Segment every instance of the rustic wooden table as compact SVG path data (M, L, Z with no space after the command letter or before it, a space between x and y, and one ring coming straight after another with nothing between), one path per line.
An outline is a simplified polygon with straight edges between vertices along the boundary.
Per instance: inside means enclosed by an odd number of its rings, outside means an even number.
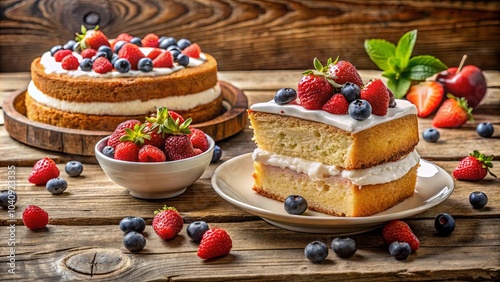
M211 165L201 178L182 195L169 200L147 201L133 198L125 190L108 179L94 159L67 155L29 147L10 138L0 119L0 189L8 189L8 170L15 171L15 188L19 197L12 220L7 210L0 210L0 280L45 281L59 280L184 281L256 281L260 280L271 281L293 280L298 281L317 281L472 280L500 280L500 180L490 177L478 182L455 181L455 191L445 202L405 220L422 242L420 249L404 261L398 261L390 256L382 240L380 228L361 234L351 236L359 245L355 256L349 259L340 259L331 251L326 261L320 264L313 264L304 257L303 249L310 241L321 240L329 244L334 236L327 234L307 234L280 229L228 203L213 191L210 180L215 169L222 163L236 156L253 151L252 131L248 128L234 136L218 142L223 151L222 160ZM486 71L489 87L487 100L474 114L475 121L468 123L460 129L442 129L439 143L420 142L417 148L422 158L429 160L451 173L461 159L474 150L496 155L493 171L500 174L500 71ZM151 223L154 211L165 204L177 207L186 224L196 220L205 220L213 227L221 227L227 230L233 241L233 249L228 256L205 262L196 256L197 245L189 240L184 230L171 241L163 241L152 230ZM295 87L300 77L300 71L258 71L252 72L220 72L220 79L231 83L243 90L251 104L272 99L275 90L281 87ZM29 183L27 177L33 164L39 159L48 156L55 159L63 172L65 162L78 158L86 162L83 176L76 178L67 177L69 188L63 195L55 196ZM144 217L148 224L146 229L147 247L139 253L130 253L122 246L123 235L118 226L120 219L130 215ZM22 225L21 214L27 204L38 204L49 213L50 221L46 230L30 231ZM30 78L29 73L2 73L0 77L0 101L12 93L26 86ZM444 212L451 214L456 220L456 230L448 237L437 237L433 224L435 216ZM477 190L487 193L489 200L486 208L474 210L468 202L469 193ZM475 130L476 124L488 121L495 125L495 137L487 139L479 137ZM379 71L361 71L362 77L366 80L380 75ZM420 131L431 126L430 119L419 119ZM9 272L15 266L15 275Z

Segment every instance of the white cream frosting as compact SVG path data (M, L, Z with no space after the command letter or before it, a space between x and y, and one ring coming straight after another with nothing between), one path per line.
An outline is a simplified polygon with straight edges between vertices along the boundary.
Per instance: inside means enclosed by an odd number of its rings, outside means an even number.
M251 110L255 111L295 117L327 124L337 127L345 131L355 133L362 131L381 123L400 118L406 115L417 113L416 107L410 102L405 100L397 99L397 107L393 108L389 108L387 114L383 116L372 115L367 119L363 121L359 121L352 118L347 114L341 115L331 114L322 110L308 110L297 104L292 103L284 105L278 105L272 100L268 102L255 104L250 107Z
M300 173L306 174L310 177L312 181L320 181L330 177L334 177L339 176L349 180L354 184L358 186L379 184L386 183L399 179L405 175L412 168L419 163L420 157L416 150L412 152L398 161L390 162L379 165L366 169L350 170L346 170L332 165L328 165L318 162L309 161L304 159L275 154L261 149L255 149L252 156L253 160L268 165L279 167L283 169L287 168Z
M37 102L62 111L87 114L100 115L140 115L149 112L155 112L157 106L167 106L169 110L188 110L205 103L215 100L221 93L220 85L217 83L215 87L209 89L201 92L182 96L172 96L163 98L153 99L146 101L137 100L121 102L91 102L87 103L77 102L72 102L56 99L43 93L34 84L32 80L28 86L28 94Z
M155 67L149 72L145 72L138 70L131 70L126 73L121 73L115 70L102 74L97 73L92 70L90 71L84 71L79 68L76 70L67 70L63 69L60 62L56 62L54 58L50 54L50 52L45 52L41 57L40 63L43 65L47 74L55 73L60 74L65 74L69 76L78 77L106 78L125 77L154 76L167 75L185 68L185 67L176 63L175 62L173 68L163 68ZM203 64L206 60L206 55L202 53L199 58L190 58L189 63L187 67L195 67ZM139 49L146 55L155 48L142 47ZM82 60L81 54L73 51L73 55L80 61Z

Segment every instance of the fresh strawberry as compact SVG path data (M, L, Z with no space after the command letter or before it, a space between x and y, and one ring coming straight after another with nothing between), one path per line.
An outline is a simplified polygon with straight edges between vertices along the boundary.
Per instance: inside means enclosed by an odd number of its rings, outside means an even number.
M202 153L204 152L200 149L198 148L193 148L194 156L199 155Z
M150 47L157 48L159 45L159 38L156 34L152 33L148 34L141 40L141 42L143 47Z
M49 219L48 213L44 210L38 206L34 205L28 205L23 212L22 217L23 222L25 226L31 230L35 230L45 228L48 223Z
M150 137L149 139L145 139L144 141L144 145L151 145L160 148L162 148L165 142L164 135L161 130L161 127L160 127L155 124L151 122L146 122L145 124L144 133L148 134Z
M182 230L183 226L183 219L175 208L171 207L164 206L161 210L155 211L155 215L152 222L152 226L157 235L164 240L168 240L173 238Z
M166 161L166 156L164 152L160 149L157 147L150 145L143 145L140 149L138 153L138 161L141 162L162 162Z
M167 135L165 142L165 152L167 156L167 160L172 161L179 160L187 158L194 156L193 146L188 136L186 135Z
M61 67L66 70L74 70L78 69L79 65L78 59L74 56L70 54L70 55L65 56L61 62Z
M189 136L191 142L193 146L193 148L197 148L201 150L203 152L207 151L209 147L209 143L207 138L204 132L198 128L190 127L191 133Z
M224 229L218 228L211 228L205 232L200 242L197 253L198 256L203 259L210 259L226 255L229 253L232 248L232 241L228 233Z
M324 76L320 76L312 74L308 74L303 76L298 85L298 96L300 103L300 105L309 110L318 110L332 97L333 93L333 87L327 80Z
M107 142L107 145L113 147L113 148L120 142L120 138L124 135L125 135L125 128L129 128L132 129L137 124L138 124L142 123L138 120L128 120L119 124L116 128L113 133L110 137Z
M437 109L441 103L444 95L444 90L443 85L439 83L434 81L427 81L411 86L406 95L406 99L416 106L417 112L418 117L426 117L433 113Z
M109 60L107 58L103 57L99 57L94 61L92 65L92 69L97 73L103 74L108 72L112 71L113 67L113 66Z
M105 45L106 46L110 46L110 44L108 38L99 30L97 25L94 30L87 30L82 24L81 30L81 34L77 34L76 40L79 42L82 49L86 49L90 48L96 50L101 46Z
M197 43L193 43L186 48L181 52L185 55L192 58L199 58L201 53L201 49L200 47Z
M397 241L400 242L405 242L409 244L413 253L415 251L420 247L420 243L417 237L413 233L411 229L408 224L403 221L399 220L393 220L388 222L383 226L382 233L383 238L386 244L389 245L393 242Z
M123 33L119 34L116 38L115 41L121 41L130 42L130 41L133 37L133 36L127 33Z
M348 108L349 104L346 99L344 95L337 93L338 94L334 94L322 107L322 111L323 110L332 114L345 114L348 112Z
M151 50L147 55L147 57L153 60L157 57L162 53L167 51L164 50L159 48L155 48Z
M376 78L371 80L361 89L360 98L365 100L369 102L372 108L372 114L380 116L386 115L389 107L390 98L388 90L382 80Z
M155 58L153 60L153 67L158 68L171 68L174 66L173 63L173 58L172 53L168 51L164 51Z
M178 123L181 124L185 122L185 120L181 115L174 111L170 111L168 112L169 116L171 116L173 120L177 122L177 120L179 120Z
M460 127L468 121L473 121L472 112L472 108L468 107L467 101L464 97L459 98L452 95L448 94L448 99L443 102L443 103L436 113L432 121L432 126L439 128L456 128Z
M65 50L63 49L58 51L54 54L54 58L56 62L61 62L63 58L67 56L72 54L72 51L70 50Z
M97 51L93 49L92 49L88 48L90 49L85 49L80 53L82 57L83 58L87 58L91 59L92 57L96 55Z
M496 178L497 176L490 171L489 169L493 167L492 161L494 157L493 155L487 157L476 150L468 156L461 160L460 162L453 172L454 178L458 180L480 180L484 178L488 173Z
M137 66L138 62L140 59L145 57L145 56L141 51L137 45L130 43L125 43L120 49L118 53L119 58L124 58L128 60L130 62L132 71L133 70L138 70Z
M46 157L39 160L35 163L29 176L28 181L36 185L44 185L51 179L59 177L60 172L56 164L52 159Z
M114 154L114 158L118 160L134 162L138 162L138 157L139 151L141 147L133 142L128 141L126 142L121 142L116 145Z
M328 65L328 69L327 73L332 80L338 84L344 84L347 82L351 82L358 85L361 89L363 86L363 82L357 70L354 65L349 62L345 61L337 61L339 62L334 62Z

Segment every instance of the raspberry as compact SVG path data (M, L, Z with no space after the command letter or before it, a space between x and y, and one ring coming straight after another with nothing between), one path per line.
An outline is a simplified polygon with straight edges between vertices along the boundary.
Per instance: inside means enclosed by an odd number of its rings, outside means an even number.
M160 149L157 147L150 145L145 145L139 150L138 155L138 161L141 162L163 162L166 160L166 156L164 152Z
M77 58L71 54L64 57L61 62L61 67L66 70L74 70L78 69L79 65L80 65Z
M56 62L61 62L63 58L67 56L67 55L71 55L72 53L72 51L70 50L66 50L62 49L64 50L60 50L55 53L54 56Z
M28 181L36 185L45 185L50 179L59 177L60 172L54 161L47 157L37 161L34 166L28 178Z
M332 114L346 114L348 111L348 107L349 105L345 96L339 93L335 94L323 105L322 110L326 111Z
M400 220L393 220L386 223L383 228L382 233L383 238L386 244L389 245L393 242L405 242L409 244L413 252L419 248L420 244L419 240L413 233L411 229L408 224Z
M156 34L152 33L148 34L141 40L141 42L143 47L150 47L157 48L159 45L159 38Z
M192 127L189 129L191 130L191 134L189 136L191 142L193 146L193 148L197 148L199 149L203 152L207 151L209 147L209 143L207 138L205 134L202 130Z
M96 55L97 51L93 49L84 49L81 53L82 58L87 58L91 59L92 57Z
M22 217L24 225L28 228L32 230L42 229L43 228L47 225L49 220L48 213L38 206L34 205L28 205L23 212Z
M102 73L100 74L106 73L112 71L113 67L109 60L104 57L99 57L93 62L92 69L97 73Z
M130 42L130 41L133 37L134 36L127 34L129 33L121 33L123 34L119 34L116 38L115 41L123 41Z

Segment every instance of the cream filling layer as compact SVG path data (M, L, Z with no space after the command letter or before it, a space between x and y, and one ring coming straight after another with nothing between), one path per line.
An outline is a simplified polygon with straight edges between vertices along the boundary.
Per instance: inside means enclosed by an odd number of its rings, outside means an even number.
M28 86L28 93L36 102L58 110L77 113L96 115L139 115L151 112L156 112L156 107L165 106L170 110L176 111L187 110L194 108L200 105L208 103L214 100L221 95L221 89L218 82L214 87L204 91L197 93L181 96L172 96L163 98L153 99L146 101L136 100L121 102L91 102L87 103L79 102L71 102L57 99L45 94L36 87L32 80Z
M351 170L345 170L337 166L322 164L324 163L310 161L300 158L291 157L275 154L258 148L254 150L252 157L253 160L264 164L279 167L283 169L287 168L300 173L306 174L310 177L312 181L321 181L331 177L335 177L339 176L349 180L355 185L360 186L387 183L402 178L412 168L419 163L420 157L416 150L397 161L382 164L367 169Z

